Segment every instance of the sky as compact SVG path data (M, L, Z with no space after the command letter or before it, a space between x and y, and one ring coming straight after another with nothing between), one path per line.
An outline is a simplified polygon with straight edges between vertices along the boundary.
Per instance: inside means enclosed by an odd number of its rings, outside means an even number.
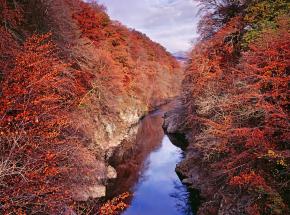
M170 53L189 51L192 46L192 42L197 36L196 30L198 19L198 3L193 0L98 0L98 2L106 6L108 14L110 15L111 19L120 21L123 24L130 28L133 28L144 33L152 39L152 40L157 42L164 46Z

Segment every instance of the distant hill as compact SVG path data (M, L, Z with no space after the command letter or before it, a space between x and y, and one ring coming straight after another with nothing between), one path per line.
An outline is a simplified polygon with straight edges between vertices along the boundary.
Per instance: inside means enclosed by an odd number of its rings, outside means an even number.
M175 58L176 59L179 61L184 62L186 62L188 60L188 56L187 52L179 51L180 52L176 52L172 54Z

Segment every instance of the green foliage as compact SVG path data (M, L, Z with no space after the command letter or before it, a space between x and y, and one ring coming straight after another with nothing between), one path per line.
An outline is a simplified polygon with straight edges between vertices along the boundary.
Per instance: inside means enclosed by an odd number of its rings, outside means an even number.
M262 23L269 22L275 22L275 18L279 16L287 14L289 11L289 6L290 4L286 1L288 0L260 0L258 1L253 1L253 3L249 5L249 6L246 11L247 15L245 17L245 21L249 22L249 23L261 25Z
M257 0L259 1L254 1L248 6L246 10L246 14L244 18L244 20L248 25L250 29L245 34L243 38L243 44L242 42L243 47L247 47L249 43L257 38L262 34L264 30L269 29L275 29L277 26L277 17L285 16L290 13L289 12L289 7L290 3L286 0Z
M276 22L268 21L263 20L263 21L260 22L259 25L256 25L256 28L252 28L244 34L242 44L242 45L245 49L248 45L250 43L256 39L262 36L264 31L268 29L275 29L277 27Z

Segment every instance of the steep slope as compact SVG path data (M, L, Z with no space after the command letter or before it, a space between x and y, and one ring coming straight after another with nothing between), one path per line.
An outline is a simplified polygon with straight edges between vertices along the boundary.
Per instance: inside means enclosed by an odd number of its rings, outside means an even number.
M76 203L104 196L106 180L115 176L115 170L106 163L116 147L126 140L133 142L137 121L147 112L178 93L179 81L181 77L178 64L165 49L137 31L127 29L119 23L110 20L103 7L93 2L89 4L78 0L59 0L55 1L35 0L0 0L0 54L0 148L0 213L31 214L38 213L47 214L68 212L74 210L81 214L96 210L96 204Z
M204 16L200 24L201 39L192 52L187 66L185 77L182 83L182 95L179 99L180 104L177 109L168 113L164 125L169 133L180 133L184 135L188 142L183 144L186 154L184 161L178 165L177 170L193 188L200 189L205 200L198 214L289 214L289 163L290 159L289 148L289 68L290 64L289 53L290 49L289 18L289 3L285 1L216 1L202 0Z

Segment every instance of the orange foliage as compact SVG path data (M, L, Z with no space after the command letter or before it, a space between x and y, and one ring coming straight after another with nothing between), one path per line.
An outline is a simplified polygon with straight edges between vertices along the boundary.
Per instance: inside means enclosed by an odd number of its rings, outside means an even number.
M269 30L264 33L263 37L258 39L253 43L249 45L249 51L244 54L241 66L244 70L249 71L247 75L256 80L253 84L249 84L251 88L260 92L260 95L257 106L261 107L265 112L265 126L263 131L265 136L275 144L275 147L282 148L288 147L284 144L289 140L290 134L288 129L289 127L289 102L288 85L290 80L288 72L290 63L290 48L290 35L288 30L289 26L289 21L285 18L281 17L278 23L279 23L279 30Z
M201 11L203 16L199 23L198 28L199 34L200 32L201 39L209 39L215 36L215 34L220 32L219 31L226 25L228 25L228 22L233 18L239 15L243 11L245 7L250 1L244 0L237 0L233 1L229 0L222 0L218 1L214 0L200 0L198 1L202 4ZM242 26L245 23L241 23Z
M218 171L221 177L230 180L230 184L243 186L247 189L254 186L260 186L273 193L264 202L258 202L259 210L263 209L265 202L282 211L288 210L283 201L290 201L280 196L285 196L289 187L289 172L287 168L289 164L289 156L286 151L289 147L289 86L290 48L289 19L282 16L277 19L277 29L264 29L263 34L250 43L247 50L240 48L245 24L242 17L236 16L221 24L211 36L200 41L192 51L191 60L187 68L183 82L183 92L182 99L185 110L185 121L180 123L185 131L192 131L188 136L196 149L202 152L204 162L210 166L210 171L214 172ZM275 161L270 159L264 160L269 151L280 151L285 157ZM226 191L222 189L223 195L227 195ZM274 203L270 198L275 198ZM278 186L284 184L283 188ZM258 176L255 172L259 172Z
M77 145L77 141L67 140L66 132L71 128L68 112L78 104L78 99L88 90L80 83L81 79L74 80L71 75L67 74L69 67L59 59L57 48L50 39L51 34L37 35L30 36L22 45L18 44L8 32L3 29L3 35L11 41L11 46L7 49L0 49L4 54L3 58L10 56L9 64L1 65L3 70L1 86L0 109L0 142L1 150L0 154L2 162L0 166L0 191L1 213L8 212L18 213L27 207L32 211L45 211L56 212L63 207L63 203L72 201L65 187L68 176L67 168L70 149ZM1 40L1 47L5 48L5 44ZM75 77L79 76L76 71Z
M157 85L153 88L151 79L165 79L165 73L169 74L166 78L174 77L178 79L177 71L179 66L169 53L161 46L153 42L146 36L134 30L130 30L118 22L112 22L104 11L102 6L95 3L88 4L77 0L74 2L78 5L78 9L74 12L72 16L82 32L80 37L90 39L92 44L103 54L112 61L110 73L113 76L118 78L112 80L115 86L115 89L125 94L131 92L139 96L141 100L146 101L151 105L152 101L151 95L154 94L157 100L162 100L165 96L161 94L163 90L157 90L153 93L156 87L161 87L166 84L171 85L175 92L179 82L171 80L164 80L164 83ZM159 74L161 77L164 73L164 77L156 78ZM139 87L139 83L143 83L143 87Z
M251 186L255 188L257 187L261 187L265 189L269 188L268 187L265 182L264 178L252 171L253 172L247 173L242 173L238 176L234 176L230 181L229 184L235 186L243 186L241 187Z
M62 130L68 126L68 121L65 112L65 108L69 104L67 95L62 90L66 82L65 78L60 78L67 67L56 57L55 47L51 42L47 41L50 35L46 34L41 36L34 35L29 38L15 55L14 67L10 71L6 71L2 83L2 95L0 99L0 114L1 118L0 127L1 158L5 160L5 164L3 168L7 168L7 172L1 180L1 185L7 189L1 189L1 195L0 199L3 212L15 211L28 205L37 204L34 206L29 206L35 210L53 210L59 205L53 199L59 198L60 200L68 197L64 193L60 192L62 188L59 179L63 167L59 166L59 159L66 159L58 150L65 142L62 136ZM47 157L44 153L51 155Z
M126 193L120 194L120 195L116 197L111 200L110 200L101 206L98 212L98 214L103 215L114 215L121 214L119 213L123 211L130 205L127 205L124 201L131 196L130 195L127 191Z
M90 138L74 124L72 117L75 112L80 113L83 107L89 104L91 109L97 109L97 113L91 113L95 118L100 117L117 118L119 113L115 110L119 100L129 103L133 99L143 102L144 107L141 111L147 110L154 99L161 100L172 94L168 89L176 89L178 82L174 78L179 76L177 72L178 66L176 62L164 48L154 43L150 39L135 31L131 31L119 24L111 22L101 6L94 3L88 4L78 0L68 1L58 1L54 4L48 4L44 1L37 1L37 11L32 10L34 1L16 1L0 0L0 120L0 213L28 214L41 213L60 214L65 210L76 205L73 201L72 187L89 183L97 183L95 166L79 161L77 156L91 157L93 164L95 157L85 146ZM122 210L127 206L123 201L129 194L124 194L114 199L102 209L111 214ZM63 25L59 23L54 23L54 19L61 13L53 14L53 9L69 14ZM48 18L41 17L39 22L38 14L51 14ZM53 33L44 33L46 28L51 28ZM161 82L157 84L152 83L153 78ZM36 29L40 24L45 26L40 29ZM67 32L67 26L74 26ZM139 90L136 86L143 83ZM94 121L97 127L103 127ZM87 54L87 50L94 50ZM20 6L28 11L23 11ZM66 41L67 34L70 38ZM78 35L75 39L73 34ZM21 27L16 26L21 23ZM158 94L153 92L162 92Z
M104 28L108 25L110 21L108 15L104 12L102 7L96 4L93 4L94 8L91 6L83 2L79 2L79 12L74 12L73 17L78 23L81 28L82 33L82 37L87 37L91 39L92 41L96 42L100 42L101 39L104 39Z

